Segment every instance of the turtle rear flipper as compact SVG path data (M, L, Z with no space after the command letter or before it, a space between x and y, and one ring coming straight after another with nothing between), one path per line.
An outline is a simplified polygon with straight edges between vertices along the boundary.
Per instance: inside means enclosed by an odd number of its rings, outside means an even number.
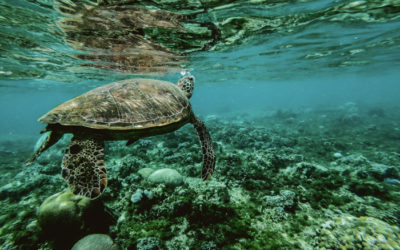
M203 156L202 175L202 179L205 180L209 179L214 171L216 159L215 153L212 145L212 141L209 133L206 127L202 121L200 119L193 115L191 122L196 130L198 134L201 144Z
M94 138L77 135L75 135L65 153L62 164L62 176L68 184L73 193L85 196L93 199L98 197L105 189L107 185L107 177L104 159L104 140Z
M43 142L38 148L34 154L25 162L25 166L29 166L30 165L46 150L57 142L63 135L64 134L56 131L50 131L46 137Z

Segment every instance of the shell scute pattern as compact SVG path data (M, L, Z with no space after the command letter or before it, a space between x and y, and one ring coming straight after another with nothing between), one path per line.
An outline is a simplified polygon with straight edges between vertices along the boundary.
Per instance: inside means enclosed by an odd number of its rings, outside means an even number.
M39 120L45 123L59 123L63 125L76 126L85 126L90 128L121 129L136 129L166 125L177 122L190 115L191 109L189 101L181 90L176 86L171 83L162 81L146 79L132 79L113 83L95 89L62 104L43 116Z

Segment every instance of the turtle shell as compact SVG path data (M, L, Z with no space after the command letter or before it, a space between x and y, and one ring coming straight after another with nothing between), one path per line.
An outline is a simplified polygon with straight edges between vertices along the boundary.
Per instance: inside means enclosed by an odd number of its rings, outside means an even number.
M130 79L112 83L99 87L72 99L56 107L40 118L38 121L49 124L60 124L66 126L82 126L94 129L125 130L142 129L165 126L188 119L191 113L191 106L189 100L181 90L175 85L169 82L149 79Z

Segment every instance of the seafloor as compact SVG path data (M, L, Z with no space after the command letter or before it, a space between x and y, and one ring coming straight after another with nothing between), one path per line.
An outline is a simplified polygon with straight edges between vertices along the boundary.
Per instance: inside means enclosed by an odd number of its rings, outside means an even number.
M171 134L143 139L128 147L122 142L109 142L106 148L106 163L110 184L101 198L90 202L64 191L67 187L60 175L62 153L68 142L68 137L51 148L31 166L23 167L23 163L32 149L33 141L15 137L2 140L0 145L1 161L0 188L1 210L0 249L68 249L78 240L88 234L101 233L110 235L116 245L124 249L345 249L399 249L400 197L400 115L398 108L360 107L351 102L338 107L283 110L266 110L252 114L227 112L223 115L210 115L203 118L212 136L217 156L216 169L211 181L200 181L201 151L195 130L189 125ZM154 169L173 168L184 177L172 176L166 183L154 182L148 176ZM51 215L40 213L39 207L48 197L62 191ZM71 205L67 215L54 215L63 203Z

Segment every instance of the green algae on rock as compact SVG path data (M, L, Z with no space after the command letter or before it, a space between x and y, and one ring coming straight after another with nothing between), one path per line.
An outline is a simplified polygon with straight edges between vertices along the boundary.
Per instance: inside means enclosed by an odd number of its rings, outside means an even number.
M177 171L173 169L164 168L155 171L150 174L148 178L148 181L158 184L165 184L165 185L173 187L181 185L183 182L183 178Z
M115 244L114 243L110 236L109 236L105 234L91 234L84 237L75 243L71 249L72 250L119 250L120 248Z
M91 200L85 197L75 195L69 191L65 191L58 193L51 196L44 201L40 207L38 213L38 220L40 225L42 229L50 234L55 233L61 225L62 231L74 232L78 232L82 230L83 224L82 218L85 210L89 207ZM61 234L63 232L58 232Z
M110 219L106 213L102 204L97 201L94 201L86 197L74 195L73 193L67 190L53 195L47 198L40 206L38 212L38 223L45 238L55 241L56 246L65 244L70 245L88 232L102 232L106 230L109 224Z
M138 173L143 179L147 179L155 170L151 168L143 168L139 170Z

